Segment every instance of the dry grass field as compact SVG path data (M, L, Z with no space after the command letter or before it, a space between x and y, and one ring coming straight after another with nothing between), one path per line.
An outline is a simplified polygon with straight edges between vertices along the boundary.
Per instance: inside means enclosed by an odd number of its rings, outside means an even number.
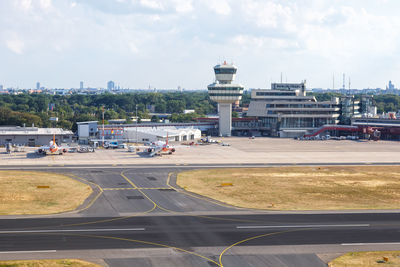
M70 259L60 259L58 260L34 260L12 261L0 261L0 267L68 267L100 267L100 265L95 264L80 260Z
M212 198L231 205L248 208L278 210L333 210L356 209L400 209L400 166L336 166L334 167L291 167L223 169L197 170L179 173L177 181L178 185L189 191ZM232 182L232 186L221 186Z
M68 211L76 209L92 193L92 189L87 185L63 175L52 173L24 171L0 171L0 215L35 214L48 214Z
M380 252L354 252L348 253L342 256L335 259L328 264L329 267L357 267L361 266L365 267L386 266L400 266L400 251L382 251ZM383 259L385 256L388 260L386 263Z

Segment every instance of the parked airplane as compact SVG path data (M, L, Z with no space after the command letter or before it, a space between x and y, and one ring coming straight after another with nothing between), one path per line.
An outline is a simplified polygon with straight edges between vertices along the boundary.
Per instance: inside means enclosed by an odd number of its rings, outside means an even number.
M157 141L152 144L147 150L151 157L153 157L158 154L160 155L165 154L173 154L171 153L175 152L175 148L169 145L168 142L168 133L167 135L166 142L162 141Z
M62 155L62 154L67 152L69 148L65 147L59 147L55 141L55 134L53 137L53 140L49 142L49 146L41 146L37 151L38 154L48 155L51 154L55 154Z

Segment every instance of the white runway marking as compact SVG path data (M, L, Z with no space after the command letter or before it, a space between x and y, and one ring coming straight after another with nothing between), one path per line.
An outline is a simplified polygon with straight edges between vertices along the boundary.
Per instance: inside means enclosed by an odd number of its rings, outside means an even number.
M53 233L72 232L98 232L117 231L143 231L146 229L144 228L130 228L124 229L116 228L114 229L68 229L62 230L64 229L54 230L22 230L0 231L0 234L4 234L21 233Z
M314 228L333 227L368 227L371 225L369 224L341 224L343 225L337 224L339 225L281 225L261 226L236 226L237 229L259 229L278 228Z
M4 251L0 252L0 254L11 254L15 253L13 254L26 253L54 253L58 251L56 250L43 250L41 251Z
M400 245L400 242L395 242L391 243L343 243L340 245L345 246L367 246L372 245L370 246L375 245Z

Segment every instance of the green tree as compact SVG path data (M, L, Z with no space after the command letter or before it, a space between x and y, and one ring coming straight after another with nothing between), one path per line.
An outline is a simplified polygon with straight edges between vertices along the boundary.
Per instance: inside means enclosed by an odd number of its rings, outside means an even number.
M158 116L154 115L153 115L151 119L151 122L159 122L160 120Z

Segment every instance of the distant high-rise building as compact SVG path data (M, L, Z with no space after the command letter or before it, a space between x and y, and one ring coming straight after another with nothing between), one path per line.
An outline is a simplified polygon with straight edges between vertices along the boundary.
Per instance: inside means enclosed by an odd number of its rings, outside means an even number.
M82 80L80 83L80 89L82 90L84 87L84 82Z
M386 90L394 90L395 89L395 85L393 84L391 80L389 80L389 83L387 87L386 86Z
M40 90L40 82L37 82L36 85L36 89L39 90Z
M3 90L3 85L0 85L0 90Z
M109 81L107 84L107 89L110 90L114 90L115 88L115 83L113 81Z

